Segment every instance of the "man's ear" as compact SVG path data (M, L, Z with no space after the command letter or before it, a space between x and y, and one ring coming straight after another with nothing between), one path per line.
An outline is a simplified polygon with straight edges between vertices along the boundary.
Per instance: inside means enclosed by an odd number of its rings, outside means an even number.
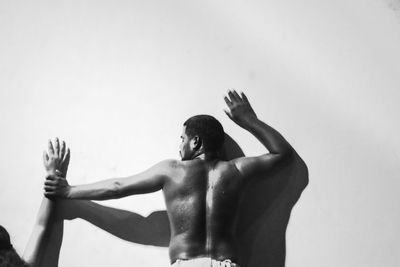
M202 145L202 141L200 137L198 136L194 136L192 140L192 148L196 150L200 149L200 148Z

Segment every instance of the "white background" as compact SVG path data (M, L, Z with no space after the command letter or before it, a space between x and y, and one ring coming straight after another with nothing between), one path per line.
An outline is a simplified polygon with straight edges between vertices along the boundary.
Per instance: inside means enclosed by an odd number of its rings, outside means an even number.
M223 96L228 88L237 88L246 92L259 117L279 130L293 145L309 166L310 184L293 210L287 233L287 267L383 266L392 267L399 265L399 165L400 35L399 2L395 0L277 1L48 1L0 1L0 224L8 228L17 251L22 252L29 236L40 201L44 174L41 156L48 138L58 136L68 142L72 152L69 179L72 185L136 173L165 158L178 158L178 146L182 123L189 116L201 113L211 114L220 119L226 130L250 156L263 152L262 147L252 136L230 122L223 112ZM167 249L137 245L120 240L80 220L66 222L60 266L168 266ZM127 209L145 215L164 206L161 192L145 196L135 196L102 204Z

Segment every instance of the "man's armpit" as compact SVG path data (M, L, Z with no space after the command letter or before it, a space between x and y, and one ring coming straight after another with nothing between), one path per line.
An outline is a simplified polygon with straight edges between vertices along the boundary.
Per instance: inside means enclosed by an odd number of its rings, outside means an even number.
M268 153L260 156L252 157L244 157L233 160L236 167L244 178L250 178L258 175L259 174L267 173L268 171L272 169L272 167L280 160L280 156L281 155Z

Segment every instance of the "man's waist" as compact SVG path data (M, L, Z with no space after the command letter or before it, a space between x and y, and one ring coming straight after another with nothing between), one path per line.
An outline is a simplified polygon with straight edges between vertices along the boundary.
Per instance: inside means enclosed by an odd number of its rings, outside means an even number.
M224 236L224 239L220 236L215 237L211 240L202 237L200 238L194 238L193 236L185 234L177 235L172 237L170 242L169 251L171 262L178 260L176 259L186 260L198 258L203 257L219 260L229 259L233 260L237 260L236 246L236 242L232 236Z
M210 252L205 250L187 250L183 251L183 250L179 251L175 250L170 250L170 256L171 264L177 261L189 261L199 259L206 259L213 260L221 262L227 261L238 262L237 257L237 256L234 250L229 250L226 248L222 250Z
M195 257L197 258L187 259L178 259L172 263L171 267L240 267L239 265L230 259L216 259L209 257Z

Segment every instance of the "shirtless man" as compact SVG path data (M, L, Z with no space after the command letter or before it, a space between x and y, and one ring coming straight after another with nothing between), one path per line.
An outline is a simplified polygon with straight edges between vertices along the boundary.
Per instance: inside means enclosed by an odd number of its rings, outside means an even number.
M238 256L234 234L234 224L237 213L239 200L245 184L251 179L265 173L272 172L288 163L294 154L292 147L278 132L257 118L245 94L240 95L235 91L230 91L224 98L228 108L225 112L234 122L251 133L264 145L267 150L265 154L254 157L243 157L227 161L221 160L219 153L224 141L224 132L221 124L213 117L206 115L200 115L189 118L183 125L182 140L179 151L182 160L165 160L143 172L129 177L109 179L86 185L70 186L65 178L56 175L48 177L45 182L45 196L69 199L102 200L119 198L131 195L148 193L163 190L166 206L171 228L171 237L169 249L169 253L172 266L238 266Z

